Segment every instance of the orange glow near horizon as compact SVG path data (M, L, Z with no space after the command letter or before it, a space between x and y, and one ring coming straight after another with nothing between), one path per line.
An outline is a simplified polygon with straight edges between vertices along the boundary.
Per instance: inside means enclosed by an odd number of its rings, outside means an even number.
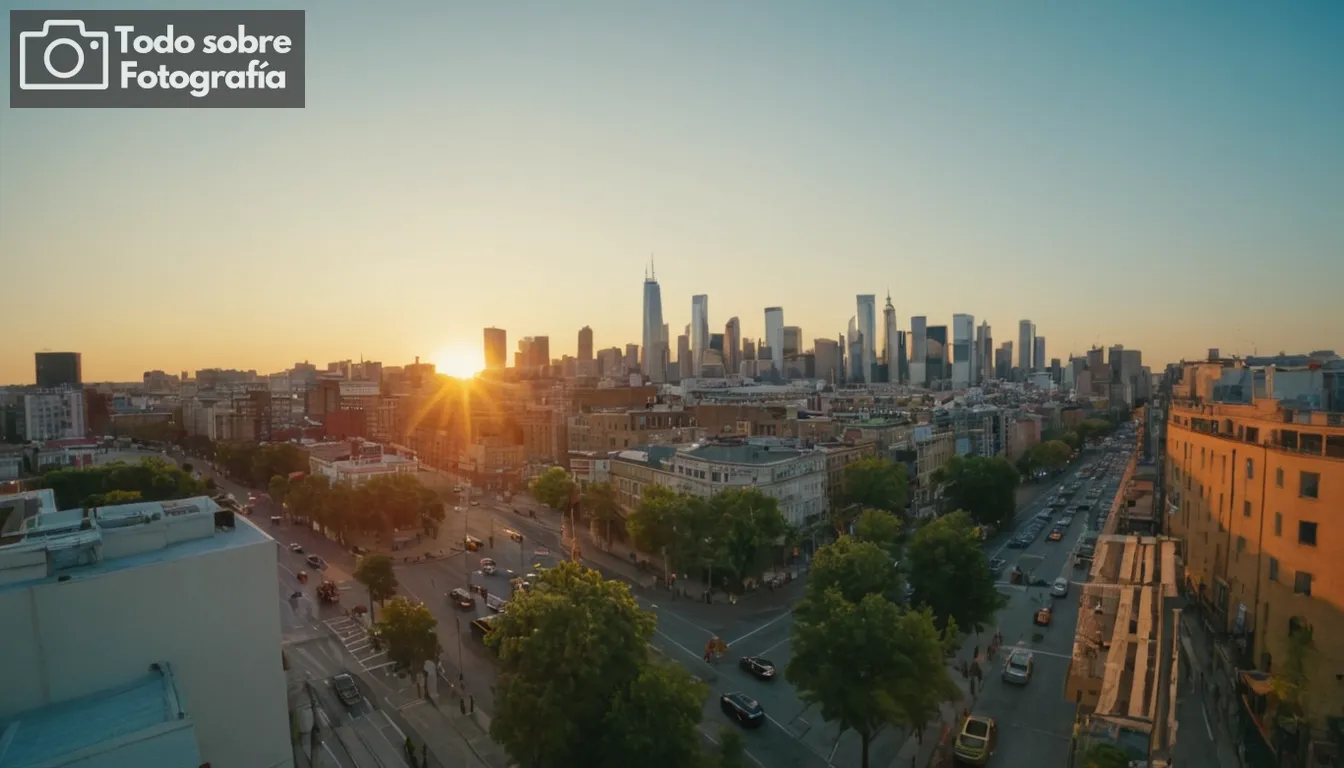
M470 379L485 368L482 350L462 345L456 345L444 349L437 353L433 359L437 373L461 379Z

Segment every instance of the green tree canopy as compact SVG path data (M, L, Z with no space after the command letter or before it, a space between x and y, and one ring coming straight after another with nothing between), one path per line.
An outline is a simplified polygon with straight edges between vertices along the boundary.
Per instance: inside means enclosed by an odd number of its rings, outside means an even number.
M746 756L745 741L739 729L724 726L719 729L716 762L712 764L714 768L748 768L748 762Z
M738 580L759 575L781 543L788 529L776 499L754 487L750 488L725 490L716 494L708 501L711 531L706 546L714 558L716 568L725 570Z
M968 457L956 456L935 473L935 481L942 484L945 497L953 508L967 511L977 523L993 525L997 528L1005 528L1012 522L1016 509L1016 490L1021 479L1018 470L1003 457Z
M227 474L253 487L266 487L272 477L276 475L288 476L294 473L308 471L309 465L307 454L299 446L289 443L275 443L261 444L238 441L216 443L215 448L215 459L223 467Z
M134 464L119 462L79 469L61 469L47 472L38 479L38 487L51 488L56 498L57 506L64 509L86 506L97 506L132 501L162 501L206 495L205 483L171 463L159 458L145 458ZM107 494L122 492L111 498ZM121 500L108 502L109 498Z
M900 552L903 539L904 524L901 518L892 513L876 509L867 509L862 512L855 523L854 538L862 542L868 542L876 545L894 557Z
M537 500L554 510L561 511L567 509L572 502L576 488L574 481L564 469L559 467L552 467L534 479L531 484L530 491Z
M581 494L581 508L585 517L596 526L596 532L609 542L612 540L612 527L622 522L621 509L616 488L611 482L596 482L588 484Z
M817 551L813 559L811 571L806 589L806 599L795 606L795 614L806 611L809 604L820 604L826 591L835 590L847 601L857 603L870 594L879 595L894 603L901 601L903 590L902 575L890 553L874 543L859 541L851 537L845 536Z
M1059 440L1051 440L1034 445L1031 450L1033 464L1047 470L1054 471L1061 469L1067 465L1072 452L1067 444Z
M661 486L645 486L640 502L626 519L626 527L639 550L654 554L665 552L670 566L678 572L701 568L718 560L718 552L710 541L718 534L714 512L707 500L687 494L678 493Z
M874 737L886 726L924 724L936 713L940 703L952 697L956 689L947 672L941 641L930 614L924 611L906 611L879 595L871 594L856 603L849 601L835 588L805 599L810 603L805 619L795 621L792 637L793 653L784 673L804 701L819 705L824 718L840 723L840 728L857 732L861 740L861 767L869 767L869 747Z
M673 667L652 668L646 647L655 625L654 617L640 609L624 583L604 580L598 573L573 563L564 562L540 575L533 589L516 595L485 641L498 652L500 668L491 734L523 768L566 768L573 766L621 766L663 757L676 758L699 745L695 730L702 693L685 672ZM675 760L650 764L686 765Z
M1076 432L1082 440L1103 437L1115 429L1115 423L1106 418L1089 418L1080 423L1075 429Z
M371 600L378 602L380 605L395 595L398 585L391 558L383 554L369 554L361 558L353 574L354 578L368 589Z
M978 629L993 619L994 615L1007 601L997 590L972 522L966 512L958 511L932 521L917 530L907 549L907 568L914 601L929 608L941 625L951 618L961 627Z
M1096 742L1089 746L1084 755L1081 768L1129 768L1131 761L1130 756L1121 748L1111 742Z
M426 661L437 659L443 651L438 639L436 619L422 603L414 603L403 597L396 597L386 604L373 628L373 633L381 649L385 650L397 671L415 673L421 672Z
M909 500L909 480L905 465L894 463L887 459L878 457L859 460L846 466L843 472L843 497L847 503L899 513L906 510Z
M285 502L290 483L286 476L276 475L269 480L267 487L268 494L274 503L283 505Z

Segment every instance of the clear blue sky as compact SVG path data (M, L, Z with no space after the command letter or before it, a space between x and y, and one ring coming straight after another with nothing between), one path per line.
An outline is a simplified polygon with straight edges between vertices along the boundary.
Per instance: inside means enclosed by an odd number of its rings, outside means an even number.
M0 381L31 382L35 349L82 350L88 379L136 379L143 370L215 366L280 369L297 360L479 358L482 326L506 327L511 349L521 335L550 334L552 354L573 353L578 327L592 325L598 348L639 341L642 276L650 251L656 255L666 317L675 332L689 320L691 294L709 293L712 328L738 315L747 338L763 335L763 307L778 304L807 339L843 333L858 293L892 294L904 329L914 313L949 323L954 311L990 320L997 342L1015 338L1019 318L1034 319L1052 357L1112 342L1142 349L1153 365L1204 352L1343 347L1344 308L1344 3L1042 3L566 2L322 2L308 12L307 110L7 110L0 117L0 234L8 328L0 337ZM64 0L51 7L117 7Z

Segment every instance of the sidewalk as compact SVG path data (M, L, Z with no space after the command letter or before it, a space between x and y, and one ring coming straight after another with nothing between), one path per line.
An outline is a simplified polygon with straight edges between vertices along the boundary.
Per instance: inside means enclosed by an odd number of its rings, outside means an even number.
M378 705L394 724L399 720L405 725L405 733L418 748L428 746L431 768L508 768L509 760L504 750L489 738L489 718L479 708L473 712L464 712L464 703L444 680L438 680L437 695L433 701L422 696L411 680L362 671L361 677L378 680L384 688L395 688Z
M973 645L984 641L983 637L977 637L973 633L967 637L968 642L956 656L948 660L948 671L958 689L958 699L941 704L939 718L925 725L921 732L913 732L908 735L889 768L924 768L941 765L936 759L942 746L950 756L950 744L955 740L962 710L974 710L975 698L970 691L970 681L962 676L958 667L959 661L970 656Z
M1235 685L1214 662L1215 655L1214 642L1200 615L1189 604L1182 614L1182 678L1178 693L1178 732L1173 756L1189 755L1189 762L1181 761L1185 765L1240 766L1238 739L1235 732L1238 715ZM1183 648L1187 639L1193 654Z

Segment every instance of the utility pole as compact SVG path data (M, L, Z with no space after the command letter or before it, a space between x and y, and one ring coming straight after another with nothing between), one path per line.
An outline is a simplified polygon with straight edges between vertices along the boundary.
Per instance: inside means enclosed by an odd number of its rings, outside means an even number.
M471 486L468 484L463 486L463 537L462 541L464 552L468 551L467 550L469 531L470 499ZM466 571L468 588L472 586L472 570L469 566Z

